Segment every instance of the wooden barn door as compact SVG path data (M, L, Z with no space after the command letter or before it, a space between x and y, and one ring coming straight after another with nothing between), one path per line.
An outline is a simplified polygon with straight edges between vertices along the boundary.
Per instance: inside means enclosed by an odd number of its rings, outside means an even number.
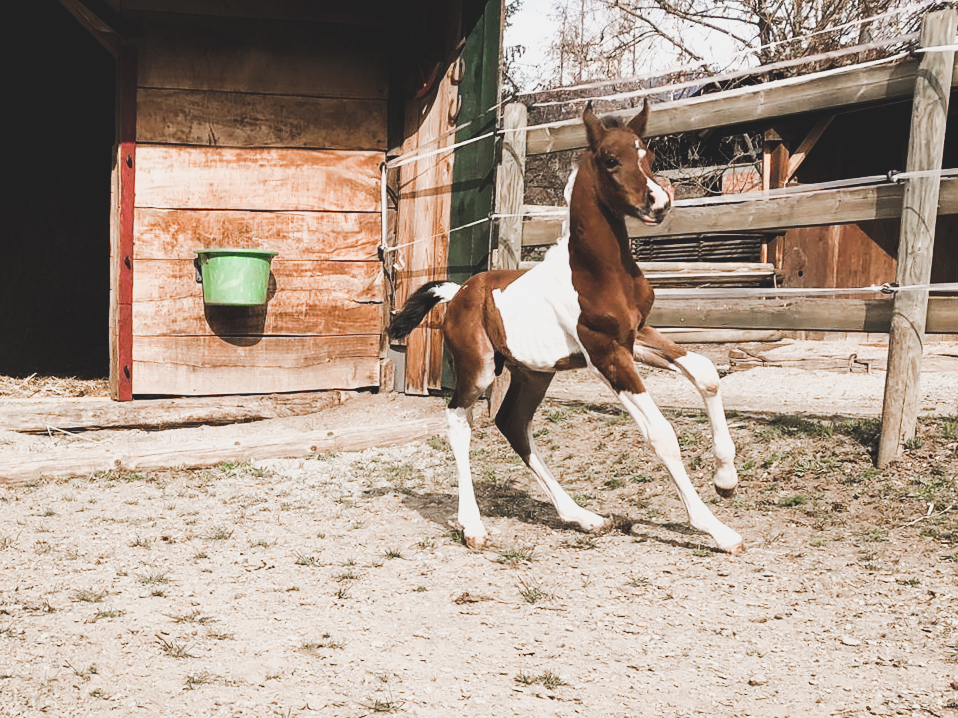
M495 207L496 159L496 139L494 135L456 149L454 168L450 225L458 230L449 234L448 277L457 282L463 282L473 275L489 269L494 223L480 221L491 216ZM463 73L459 91L459 110L456 122L461 127L456 136L457 143L488 135L496 130L499 113L501 39L503 3L499 0L487 0L482 14L468 35L462 56ZM451 387L454 381L451 364L447 356L443 365L442 386Z
M400 202L398 243L405 248L399 254L401 267L397 289L397 306L401 306L410 293L429 280L446 278L460 283L489 267L491 224L488 220L493 210L496 163L496 138L492 136L459 148L452 153L432 157L400 168ZM410 102L409 121L420 123L403 148L405 153L427 144L431 147L449 146L491 133L497 128L502 1L489 0L462 18L467 35L460 59L448 69L422 121L418 120L424 110L418 103ZM451 385L450 367L444 359L441 331L443 309L440 305L410 336L406 345L404 390L411 394L423 394Z

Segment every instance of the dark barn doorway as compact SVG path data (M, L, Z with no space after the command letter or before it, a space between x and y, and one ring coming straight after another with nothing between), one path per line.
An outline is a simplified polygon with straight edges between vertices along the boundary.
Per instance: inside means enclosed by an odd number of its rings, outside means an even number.
M0 219L0 374L14 376L43 375L100 378L109 374L109 294L111 169L115 131L115 60L57 0L32 0L18 3L16 21L7 26L4 78L7 87L4 210Z

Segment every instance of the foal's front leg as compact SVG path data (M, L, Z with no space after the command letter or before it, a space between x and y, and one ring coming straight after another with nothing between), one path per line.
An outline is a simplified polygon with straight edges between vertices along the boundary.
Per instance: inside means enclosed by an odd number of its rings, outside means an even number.
M720 391L719 376L712 362L700 354L686 351L653 328L647 326L637 331L634 349L634 358L653 367L671 370L683 375L692 382L703 398L710 423L716 467L712 477L717 493L727 498L733 495L738 482L737 471L734 464L735 448L729 432Z
M626 410L636 422L658 457L665 465L688 513L690 524L695 528L710 534L720 549L735 556L743 551L743 542L741 536L716 518L700 498L694 488L682 462L678 441L673 428L649 396L636 371L630 351L623 347L607 342L592 352L593 365L614 391Z

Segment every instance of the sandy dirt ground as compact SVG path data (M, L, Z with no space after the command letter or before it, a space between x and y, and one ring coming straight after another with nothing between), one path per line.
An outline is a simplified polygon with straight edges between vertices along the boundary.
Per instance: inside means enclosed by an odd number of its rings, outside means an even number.
M579 503L616 519L617 529L595 537L561 524L548 500L485 417L476 416L472 458L479 502L494 543L482 553L466 550L454 523L457 489L448 445L442 437L391 448L137 474L120 471L36 481L21 489L0 489L0 716L442 716L939 716L958 715L958 417L958 383L944 372L925 383L926 419L900 462L881 472L871 466L877 428L872 405L881 400L882 376L836 374L759 369L723 378L741 480L735 499L719 499L710 486L711 459L708 426L698 409L669 411L693 481L715 514L744 535L748 551L735 559L714 551L709 537L692 531L665 473L626 416L589 377L572 373L559 377L536 422L536 441L559 479ZM271 431L270 426L342 426L442 414L443 399L366 395L311 417L179 431ZM656 372L647 382L663 404L699 406L693 391ZM0 450L57 451L80 437L4 437ZM740 415L758 391L778 417ZM808 422L797 414L848 417Z

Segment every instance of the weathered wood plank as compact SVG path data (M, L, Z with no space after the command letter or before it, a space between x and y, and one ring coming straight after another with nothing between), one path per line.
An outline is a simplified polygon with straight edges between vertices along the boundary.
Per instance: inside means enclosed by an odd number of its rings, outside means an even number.
M388 76L386 28L223 18L213 24L182 17L176 21L145 23L139 43L141 60L138 83L139 87L212 90L321 97L384 99L388 96Z
M229 209L234 210L379 212L380 194L380 165L384 157L382 152L339 151L288 149L242 149L149 145L142 145L137 148L136 207L180 209Z
M194 249L226 247L270 249L278 252L277 260L376 261L381 232L380 215L376 213L348 212L263 212L216 210L171 210L138 208L135 213L136 258L138 262L145 259L192 259Z
M303 431L237 441L234 436L221 441L138 451L111 451L103 448L77 449L68 455L52 459L22 455L0 461L0 485L14 487L44 476L86 475L94 472L120 469L146 471L175 467L191 468L215 465L222 462L305 456L311 454L335 451L360 451L368 448L388 446L424 439L444 431L445 421L440 417L384 425Z
M852 67L838 71L796 77L673 102L658 104L650 115L647 132L648 137L695 131L792 115L799 109L804 113L871 103L905 99L912 96L918 69L918 60L908 60L893 64L886 64L867 67ZM529 130L527 154L532 155L581 148L586 146L585 130L580 120L575 119L556 126ZM608 113L629 120L635 113L634 108ZM952 77L952 85L958 84L958 69Z
M657 237L743 231L760 231L861 222L870 220L900 217L904 187L899 184L884 184L853 188L836 189L781 195L762 199L761 192L748 201L727 202L724 197L708 201L676 202L662 225L650 227L637 220L627 219L627 228L631 237ZM540 246L554 243L561 231L561 217L534 218L525 221L523 229L523 246ZM958 214L958 178L943 178L938 206L940 214Z
M381 25L387 22L390 3L386 0L363 0L359 2L328 2L318 3L312 0L271 0L267 3L257 0L123 0L122 4L124 12L156 12L227 18L271 19L368 25Z
M387 104L385 99L358 99L320 98L194 90L139 88L138 93L137 141L143 143L174 144L229 147L262 147L317 148L351 150L386 150Z
M504 110L504 131L502 161L497 174L497 213L505 216L499 221L499 240L497 269L513 269L518 267L521 255L522 217L518 216L522 211L524 195L524 181L526 150L525 128L527 123L527 109L522 103L509 103Z
M335 262L300 260L284 260L276 257L271 266L274 280L270 284L270 292L274 297L283 292L297 293L318 291L362 303L377 303L383 300L382 267L378 262ZM133 297L135 302L161 301L165 299L199 297L200 285L196 283L192 260L142 260L137 262L137 273Z
M133 309L134 336L215 334L236 336L254 334L321 335L375 334L381 332L383 291L382 269L379 263L290 261L275 259L270 296L266 305L246 307L205 307L202 297L202 287L195 282L193 263L189 260L141 260L137 262Z
M778 299L668 299L661 295L655 301L649 322L652 326L710 328L866 332L887 333L890 327L893 304L892 297L871 300L814 298ZM958 334L958 298L931 297L928 302L928 333Z
M348 389L377 386L379 379L379 335L361 335L337 337L250 337L225 339L214 336L184 337L133 337L133 393L140 395L157 394L178 395L251 394L313 390L320 386L324 389Z
M22 432L46 432L50 427L74 431L115 428L167 429L204 424L209 425L228 424L316 413L341 403L341 391L321 391L302 393L236 397L191 397L168 399L134 400L129 402L117 402L100 398L0 400L0 429Z

